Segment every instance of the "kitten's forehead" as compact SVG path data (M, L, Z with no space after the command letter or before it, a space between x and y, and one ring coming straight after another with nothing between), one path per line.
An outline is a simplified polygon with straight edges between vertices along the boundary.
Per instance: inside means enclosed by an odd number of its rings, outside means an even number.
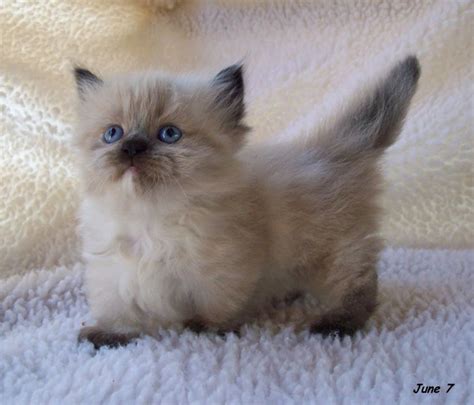
M132 74L134 75L120 76L113 78L104 87L104 91L110 93L114 106L124 119L141 118L147 118L150 114L157 115L161 115L168 109L177 102L179 92L175 82L169 79L156 74Z
M193 103L199 105L195 102L199 87L196 82L188 81L172 78L156 73L143 73L139 74L131 74L112 77L104 81L104 85L92 96L88 107L89 111L102 112L102 119L108 122L122 125L128 129L139 127L156 127L158 119L175 119L187 114Z

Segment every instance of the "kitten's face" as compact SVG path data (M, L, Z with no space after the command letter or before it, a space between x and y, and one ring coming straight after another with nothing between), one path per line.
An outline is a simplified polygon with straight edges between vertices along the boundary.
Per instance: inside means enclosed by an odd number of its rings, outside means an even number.
M158 190L162 187L178 187L217 175L223 168L241 144L245 133L248 129L241 121L244 115L242 70L240 66L232 66L219 73L212 81L204 82L165 78L157 74L129 75L103 81L88 71L77 68L75 72L80 95L79 126L75 141L79 151L88 191L103 192L109 187L122 182L130 182L137 193L145 193Z

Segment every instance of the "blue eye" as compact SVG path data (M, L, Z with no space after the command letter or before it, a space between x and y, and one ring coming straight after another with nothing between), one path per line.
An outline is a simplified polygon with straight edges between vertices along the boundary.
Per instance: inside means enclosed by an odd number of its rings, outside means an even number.
M109 144L117 141L122 138L123 134L123 130L120 126L116 125L112 126L111 126L104 132L103 137L104 142Z
M182 137L182 133L180 129L174 126L164 126L159 129L159 131L158 136L159 140L165 143L171 144L176 142Z

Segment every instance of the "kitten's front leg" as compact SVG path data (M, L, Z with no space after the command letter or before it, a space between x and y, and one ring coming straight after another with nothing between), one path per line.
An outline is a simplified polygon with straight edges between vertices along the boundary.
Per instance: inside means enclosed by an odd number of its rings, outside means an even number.
M104 328L97 325L93 326L83 327L80 331L78 338L79 342L85 341L89 341L93 344L95 349L97 350L104 346L114 348L121 346L125 346L140 335L132 333L118 333L110 331Z
M95 325L82 328L78 337L78 342L89 341L97 349L103 346L114 347L123 346L140 335L143 329L131 300L126 298L133 293L133 282L126 279L127 271L126 263L120 262L116 257L111 258L90 259L85 276L85 283L88 302L92 317L95 321ZM120 281L129 287L120 294Z

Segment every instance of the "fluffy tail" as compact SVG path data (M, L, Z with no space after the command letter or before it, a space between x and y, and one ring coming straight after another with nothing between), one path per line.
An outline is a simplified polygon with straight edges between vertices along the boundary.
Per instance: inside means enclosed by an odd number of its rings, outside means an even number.
M411 100L416 90L418 80L420 76L420 66L418 60L415 56L410 56L397 64L379 84L361 99L350 107L336 124L334 130L327 134L325 141L327 147L338 155L355 155L365 152L374 151L382 151L396 141L401 129Z

